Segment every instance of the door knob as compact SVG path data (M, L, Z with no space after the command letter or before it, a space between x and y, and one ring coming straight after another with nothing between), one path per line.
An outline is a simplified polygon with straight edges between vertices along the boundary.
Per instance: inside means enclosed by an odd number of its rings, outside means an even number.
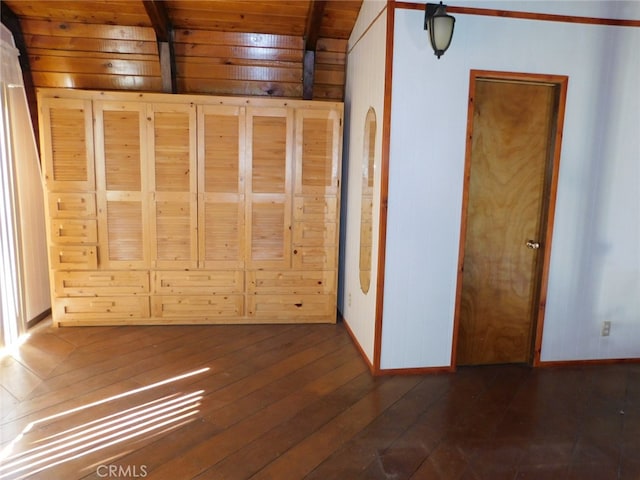
M532 240L527 240L526 244L527 248L534 249L539 249L540 247L540 243Z

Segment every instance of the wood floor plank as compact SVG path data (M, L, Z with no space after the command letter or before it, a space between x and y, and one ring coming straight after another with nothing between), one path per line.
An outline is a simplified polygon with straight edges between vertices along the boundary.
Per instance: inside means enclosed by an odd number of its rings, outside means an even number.
M247 415L254 414L271 407L280 400L301 393L305 394L307 388L312 388L321 378L334 374L339 378L345 372L349 375L360 371L361 365L351 356L343 354L344 350L340 349L327 356L319 357L305 366L259 389L242 396L234 401L229 401L222 404L215 402L208 403L203 409L203 416L223 428L227 428L245 419ZM217 393L210 395L215 398Z
M0 384L10 393L16 398L20 400L24 399L41 383L42 379L14 358L10 356L5 356L0 359Z
M202 347L198 341L189 343L185 342L162 355L150 354L142 360L136 359L140 350L134 349L130 354L135 358L125 358L123 362L114 361L115 369L110 362L98 362L94 367L91 363L77 375L79 371L75 370L69 375L61 375L52 380L53 385L49 389L47 381L43 382L44 386L36 390L37 394L31 399L20 404L9 418L19 418L27 414L31 415L44 408L51 407L58 403L60 398L72 398L80 394L85 393L95 387L116 382L123 378L128 380L139 381L148 384L190 371L195 364L200 365L205 360L199 360L216 354L223 355L230 350L235 351L243 346L271 336L268 332L257 332L242 336L238 341L226 343L222 342L213 350L215 354Z
M66 327L60 328L52 326L50 318L44 320L36 325L31 331L33 334L42 333L51 333L68 342L78 347L84 346L87 347L95 342L98 342L106 336L116 336L122 327L113 326L79 327Z
M343 476L347 478L358 478L366 471L364 478L381 476L383 478L407 478L420 464L429 453L431 447L424 442L425 438L414 439L412 443L401 442L403 435L414 425L420 422L421 417L444 396L450 386L448 375L435 375L425 379L382 413L374 421L361 431L341 449L332 455L305 477L310 480L321 480Z
M40 395L47 395L52 391L56 391L70 384L80 383L92 377L114 371L120 368L125 367L155 358L156 354L183 346L185 342L185 337L179 336L160 343L155 343L150 345L133 348L129 345L127 353L122 352L110 355L108 351L97 354L73 352L61 366L54 370L33 393L34 398Z
M216 409L237 401L250 394L282 378L290 375L305 366L320 359L339 346L334 338L329 338L319 343L320 337L313 335L308 335L295 344L287 347L272 349L256 357L251 364L245 364L239 367L249 367L223 371L223 376L234 379L233 383L227 383L224 387L214 390L210 403L210 407L205 414Z
M188 451L179 458L173 459L151 472L151 478L175 478L181 475L190 478L200 474L212 464L214 464L243 447L246 443L252 441L305 408L319 396L324 396L346 385L345 389L354 389L359 392L369 389L375 382L369 375L361 359L354 360L308 384L301 389L254 413L246 415L241 421L235 421L243 412L236 412L231 422L226 418L224 423L232 423L222 433ZM221 417L217 415L210 420L220 424ZM354 394L353 400L358 398L360 394ZM340 397L341 389L335 396ZM348 395L344 400L348 405Z
M49 333L33 336L32 341L22 344L19 348L15 358L26 367L33 372L40 378L47 378L55 368L63 362L75 349L73 345L53 334Z
M239 441L242 446L246 440L240 435L231 436L231 441L224 441L228 434L222 434L224 430L242 421L246 416L263 411L271 403L286 396L285 392L295 392L307 384L317 385L317 381L342 365L348 360L357 366L358 372L362 372L362 361L354 357L353 346L349 348L341 348L332 354L321 358L287 377L267 386L260 390L247 395L240 400L215 411L210 423L205 417L201 418L223 435L221 440L217 440L207 456L211 463L227 449L231 450ZM144 448L140 449L120 460L133 465L146 464L151 474L159 478L166 473L166 467L157 474L156 470L164 463L175 461L184 454L189 454L189 447L196 448L200 441L185 440L179 455L171 453L158 457L156 443L151 443ZM207 399L205 398L202 405L203 409L202 415L206 416ZM218 443L222 444L222 449L214 448ZM284 383L288 383L289 389L282 388ZM252 427L250 423L239 428ZM221 421L224 414L227 421ZM218 420L213 427L213 419ZM192 426L187 426L183 428L188 430ZM190 435L184 434L186 440ZM287 406L281 410L286 411ZM211 437L216 436L212 432Z
M316 480L460 479L547 478L615 480L637 478L640 425L640 363L541 369L509 365L458 369L455 374L372 377L342 324L330 325L151 326L55 328L45 324L37 326L15 356L0 360L0 447L8 447L0 464L0 476L38 480L107 479L99 466L130 469L124 478L141 478L163 480L276 478Z
M323 396L318 400L296 411L295 415L291 416L269 430L251 442L247 442L239 449L211 468L201 474L197 478L248 478L305 438L334 418L351 405L363 394L375 388L376 382L371 380L366 374L362 374L350 383Z
M225 342L209 346L202 346L198 348L191 348L191 352L185 354L178 360L170 362L158 362L156 368L147 370L139 375L142 381L154 382L170 376L179 374L184 371L206 365L218 370L223 369L229 364L234 365L251 361L251 355L262 350L271 348L271 341L279 342L284 337L295 336L295 333L288 333L290 329L286 327L282 329L272 330L260 329L246 330L244 325L240 331L246 333L234 334Z
M257 480L272 478L303 478L345 442L354 436L411 389L416 386L420 379L413 377L395 377L377 382L377 388L363 397L328 423L290 449L252 477Z

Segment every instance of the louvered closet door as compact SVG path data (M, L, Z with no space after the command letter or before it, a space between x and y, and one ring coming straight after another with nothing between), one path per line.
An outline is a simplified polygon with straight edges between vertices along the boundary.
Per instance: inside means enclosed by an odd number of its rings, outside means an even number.
M145 159L148 158L148 142L145 123L146 105L137 103L95 101L94 105L95 119L96 173L98 195L99 237L100 241L99 260L101 268L120 269L148 268L149 263L149 251L147 247L149 235L149 199L148 178Z
M224 270L229 269L243 269L245 253L245 194L244 171L245 141L245 111L244 107L222 106L199 106L198 111L198 205L199 227L199 256L201 268Z
M94 157L92 122L92 109L91 100L52 98L41 98L40 107L44 170L46 186L49 192L91 192L95 190Z
M263 108L258 110L247 109L247 136L249 140L247 147L247 170L249 174L247 190L248 260L250 269L266 268L287 269L291 267L291 212L293 129L293 111L286 108Z
M197 236L196 151L196 110L194 104L178 105L167 105L155 104L148 106L148 135L152 159L149 163L149 176L151 196L151 255L153 266L157 268L198 268Z
M306 109L301 108L296 111L296 129L295 204L307 210L313 205L337 206L339 202L340 135L341 119L339 112L335 110ZM334 214L335 207L318 210L319 215L302 217L296 213L293 226L293 268L303 270L337 270L338 220Z
M95 268L97 264L97 231L95 199L95 184L92 117L92 101L79 99L47 98L40 97L39 101L42 142L42 156L47 193L49 250L51 277L59 270L86 270Z

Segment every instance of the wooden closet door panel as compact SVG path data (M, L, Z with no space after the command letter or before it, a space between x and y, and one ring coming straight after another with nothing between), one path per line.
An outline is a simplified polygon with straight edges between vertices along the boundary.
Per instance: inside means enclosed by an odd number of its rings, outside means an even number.
M288 226L287 210L289 202L280 198L267 199L263 198L253 198L249 214L251 219L250 227L251 237L251 247L249 254L253 266L272 267L290 267L290 232Z
M248 257L250 268L290 268L291 262L292 169L293 139L293 110L285 108L264 108L262 109L248 109L247 116L247 170L249 174L247 189L247 197L249 204L247 211Z
M244 194L245 116L245 111L244 107L224 106L198 106L198 126L200 170L198 179L199 183L199 191L212 194L216 193L225 194Z
M245 228L244 221L244 202L237 196L231 195L226 200L216 195L206 195L202 197L200 212L202 227L200 233L201 238L200 247L201 266L205 268L229 269L243 268L244 262L244 232Z
M197 187L196 154L196 107L192 104L154 104L149 106L150 129L149 136L153 157L150 189L157 192L165 192L186 193L195 192Z
M160 192L155 192L152 197L151 222L151 250L152 264L157 268L197 268L197 205L196 194L172 194Z
M145 214L148 210L147 201L141 200L138 195L130 195L118 192L107 192L104 202L99 202L100 218L101 227L100 232L100 265L104 268L143 268L148 266L148 248L146 248L147 228Z
M149 176L151 196L151 252L152 264L157 268L198 268L197 233L197 213L196 126L196 110L193 104L177 105L152 104L148 106L148 136L152 156L149 162Z
M198 179L199 267L211 269L243 269L245 264L245 142L245 108L233 106L216 106L198 106Z
M98 205L99 253L99 268L116 269L147 268L149 264L149 200L148 177L146 169L148 154L148 141L145 122L146 114L146 105L138 103L101 101L94 101L95 121L96 171Z
M143 188L144 156L142 149L146 148L145 141L146 134L143 130L144 105L123 103L118 105L110 105L104 104L96 109L101 121L101 127L97 131L102 148L98 147L101 157L100 179L105 190L112 191L142 192Z
M60 191L87 192L95 190L94 154L92 116L92 105L91 100L55 98L40 98L40 126L45 185L49 191Z
M338 194L341 144L341 127L342 119L339 111L332 109L310 109L301 108L296 110L295 153L295 194L315 194L334 195Z

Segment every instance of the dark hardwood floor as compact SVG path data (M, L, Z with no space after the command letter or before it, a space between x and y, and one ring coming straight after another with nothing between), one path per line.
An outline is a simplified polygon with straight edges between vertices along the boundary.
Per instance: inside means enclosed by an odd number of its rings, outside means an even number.
M342 325L187 326L51 328L46 321L33 328L30 338L12 355L0 359L1 448L0 477L58 480L114 478L181 479L346 479L485 479L640 480L640 364L531 369L520 366L461 368L454 374L372 377Z

